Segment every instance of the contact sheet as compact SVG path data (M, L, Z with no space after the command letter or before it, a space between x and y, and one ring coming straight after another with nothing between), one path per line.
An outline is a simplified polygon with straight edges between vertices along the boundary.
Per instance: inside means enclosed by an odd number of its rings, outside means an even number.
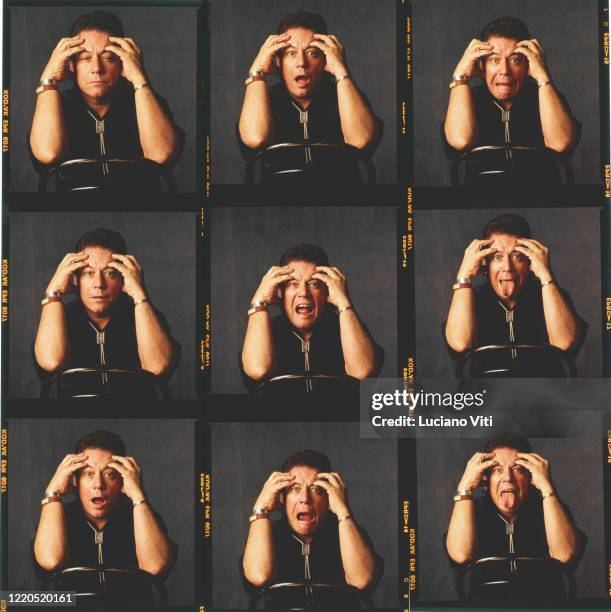
M608 609L611 593L610 261L609 6L606 0L375 0L66 0L61 3L8 0L3 4L2 245L0 511L0 607L195 610L295 609L299 610Z

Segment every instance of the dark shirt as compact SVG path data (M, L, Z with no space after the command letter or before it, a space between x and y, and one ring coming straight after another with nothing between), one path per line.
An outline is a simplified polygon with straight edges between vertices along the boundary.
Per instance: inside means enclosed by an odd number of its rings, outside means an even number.
M64 505L67 529L69 552L69 558L65 567L98 567L101 552L101 564L108 568L137 569L138 563L134 531L133 512L133 504L127 496L122 493L116 506L109 515L108 521L101 530L97 530L94 524L89 521L79 499ZM50 574L33 559L37 574L44 578ZM159 513L153 512L162 531L167 534L167 529ZM102 533L101 544L95 543L96 531Z
M538 87L534 81L527 79L518 95L513 99L510 111L509 130L510 142L514 145L544 147L545 145L539 110ZM495 103L495 99L484 84L472 88L472 92L479 133L479 141L475 146L492 145L501 145L505 143L505 130L502 118L502 111ZM451 157L455 157L459 153L449 145L445 139L445 133L442 128L446 151ZM573 118L577 127L577 144L581 133L581 124ZM559 94L563 103L570 112L570 108L564 97Z
M560 182L561 175L554 159L546 152L514 153L509 163L504 151L486 151L467 158L467 180L473 179L494 181L500 178L497 173L500 169L511 170L510 174L513 180L530 187L551 184ZM509 111L509 141L512 146L545 147L539 109L538 86L532 79L528 78L520 92L512 101L512 105ZM483 84L472 88L472 92L479 137L475 147L506 144L505 125L502 119L502 112L486 85ZM441 130L447 156L454 159L458 157L461 153L450 146L446 139L443 123ZM573 118L576 128L576 138L573 148L577 145L581 135L581 124ZM559 93L560 98L570 114L570 108L565 98Z
M346 580L340 552L338 524L334 516L328 516L316 532L310 545L309 568L312 583L320 583L342 585L346 585ZM277 575L274 580L275 583L290 582L305 582L305 565L301 544L295 537L285 517L272 522L273 537L277 563ZM259 588L248 582L244 575L242 558L240 562L241 573L244 587L247 593L251 594ZM372 592L383 572L384 562L383 558L374 553L379 573L374 584L368 591ZM360 531L367 543L371 546L371 542L366 532L359 527Z
M477 327L478 346L484 346L510 343L548 346L549 342L543 306L542 289L537 279L531 276L526 282L513 309L509 310L502 303L488 281L474 289ZM530 363L533 376L561 376L562 369L560 365L547 370L535 368L536 363ZM576 357L587 330L587 325L577 314L580 342L576 348L568 353L570 357ZM450 355L456 360L465 353L457 353L447 343L444 323L442 332ZM504 362L510 351L503 351L503 355L499 354L499 367ZM572 303L567 293L563 291L563 295L572 309ZM508 310L513 316L512 327L507 320ZM485 358L489 366L493 358L489 353ZM482 361L482 368L484 356L477 356L476 362ZM514 340L510 336L512 328ZM481 366L476 365L477 370Z
M278 370L274 376L290 375L300 375L307 371L313 374L322 374L330 376L346 376L346 372L340 336L339 318L333 310L327 307L313 328L309 343L309 350L306 363L306 354L302 349L304 342L294 329L284 313L273 318L271 322L273 339ZM249 378L244 371L240 355L240 365L243 381L247 389L253 391L261 383ZM379 365L378 371L382 367L384 355L383 349L374 343Z
M549 557L549 548L546 536L543 509L543 502L539 493L531 487L525 502L519 511L513 525L513 543L515 556L540 557ZM474 500L475 506L477 541L477 550L474 559L479 559L496 556L510 556L510 543L509 536L506 532L506 524L488 494L487 494ZM581 531L577 529L580 553L583 552L587 538ZM571 522L575 527L574 520L568 506L562 504ZM457 568L462 567L450 559L451 565ZM573 564L577 564L581 554Z
M140 159L144 157L139 134L133 86L122 77L112 94L111 103L103 119L104 127L103 138L105 154L101 152L101 137L96 131L96 115L87 107L79 88L75 86L61 93L61 99L65 125L68 137L68 151L65 159L98 159L103 158ZM38 161L32 154L28 136L28 146L35 169L39 172L46 172L48 167ZM158 101L165 115L172 121L173 115L166 101L157 95Z
M80 299L65 305L70 349L70 362L66 369L79 368L106 368L136 370L141 369L136 332L134 309L133 303L128 296L121 294L112 311L111 319L103 331L104 340L103 345L98 344L98 332L88 317ZM34 365L39 378L44 381L52 376L38 365L33 351ZM161 325L168 335L172 334L165 318L161 312L155 310ZM176 356L180 358L180 345L173 340ZM171 372L165 378L171 377ZM104 364L102 361L103 350Z
M323 76L322 80L303 116L307 116L307 123L301 122L302 114L298 105L290 95L283 82L270 87L270 99L272 116L274 121L274 138L270 145L285 143L312 143L341 144L345 142L341 126L337 95L337 86L333 79ZM308 149L307 155L303 149L284 149L266 154L266 162L262 168L263 178L273 176L277 179L283 176L297 180L295 174L289 170L309 168L315 171L320 180L339 182L343 185L354 185L362 183L355 158L344 151L338 151L331 149ZM247 160L253 160L260 151L266 149L268 145L260 149L251 149L242 142L237 124L236 133L242 156ZM371 157L380 142L383 129L383 122L376 117L378 138L366 149L359 152L359 157ZM308 188L315 188L309 177L303 187ZM367 105L367 98L363 96Z

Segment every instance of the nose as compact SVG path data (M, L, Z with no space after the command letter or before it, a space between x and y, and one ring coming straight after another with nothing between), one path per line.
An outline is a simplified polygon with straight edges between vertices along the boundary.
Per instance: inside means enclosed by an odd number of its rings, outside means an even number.
M306 296L306 297L311 295L311 290L309 284L308 284L304 281L302 281L299 286L298 291L298 296Z
M94 53L91 59L91 72L93 73L100 74L104 72L104 65L99 55Z
M514 269L514 263L510 255L509 254L505 254L504 256L503 254L502 265L502 269L505 271L513 271Z
M514 480L514 475L513 471L510 466L509 467L508 465L504 467L502 475L502 480L504 481L508 481L510 482Z
M304 50L300 48L297 52L297 66L300 67L306 67L307 65L307 56Z
M511 67L509 62L509 58L503 58L500 63L499 70L500 74L506 75L510 75L511 73Z
M98 472L94 475L92 484L94 489L98 489L100 490L104 488L103 477L102 479L102 474Z
M95 272L94 281L94 288L102 288L102 289L106 287L106 280L102 271L103 270L98 270Z
M305 503L311 503L311 495L310 488L305 486L301 489L301 493L299 501Z

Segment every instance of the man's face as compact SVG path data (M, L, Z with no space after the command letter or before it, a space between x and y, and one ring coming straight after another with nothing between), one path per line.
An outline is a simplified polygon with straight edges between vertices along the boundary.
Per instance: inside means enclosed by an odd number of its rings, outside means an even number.
M294 269L293 273L294 279L287 281L282 290L282 300L284 311L291 324L296 330L307 331L311 329L323 312L327 303L327 287L321 280L311 277L317 272L315 263L303 261L291 261L288 265Z
M108 316L120 297L123 286L123 278L120 272L108 265L113 259L111 250L97 246L85 247L84 252L88 255L87 266L83 268L78 276L79 295L85 309L90 318L98 318Z
M485 73L485 81L489 91L497 100L504 102L513 100L523 88L528 72L529 67L527 58L522 54L514 51L518 41L514 39L494 36L489 38L487 42L493 46L493 53L484 59Z
M494 448L495 455L494 459L499 464L491 468L489 479L489 493L492 501L502 515L509 519L514 518L526 500L531 481L531 476L527 469L516 463L518 451L510 448Z
M286 33L291 35L290 46L283 50L280 54L281 73L286 87L290 95L299 101L310 101L322 78L325 68L326 60L323 52L311 44L314 39L314 32L303 28L289 28Z
M87 466L81 470L78 480L78 495L87 518L94 522L98 528L103 527L114 507L118 503L123 484L121 475L107 464L113 461L111 451L101 449L89 448L84 451L87 455Z
M295 466L288 472L295 476L295 482L283 492L286 516L289 525L295 534L302 537L308 543L316 531L322 523L328 511L329 504L327 493L323 488L313 484L316 479L317 469L307 466Z
M105 50L106 46L110 44L109 33L98 30L85 30L79 33L86 40L83 44L86 49L73 58L75 73L76 84L83 94L91 98L98 99L106 98L116 86L122 71L122 63L119 57L110 51Z
M515 249L519 237L507 234L493 234L489 238L494 241L491 246L498 250L487 259L488 278L491 286L501 300L512 305L523 290L527 281L530 268L530 260L523 254Z

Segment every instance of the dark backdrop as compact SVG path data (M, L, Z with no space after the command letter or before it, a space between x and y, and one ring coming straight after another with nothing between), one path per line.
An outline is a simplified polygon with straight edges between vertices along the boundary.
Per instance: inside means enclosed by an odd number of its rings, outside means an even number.
M478 36L486 24L498 17L509 15L523 19L528 26L532 37L540 41L545 51L548 68L557 87L567 98L574 116L583 124L582 138L571 159L576 183L600 183L600 174L598 37L597 3L593 0L577 2L570 0L470 0L451 1L432 0L412 0L414 40L413 52L414 70L413 88L414 98L415 178L417 185L449 185L449 165L442 143L440 127L445 117L449 95L448 86L456 66L469 42Z
M272 265L276 265L284 251L297 244L312 243L325 249L332 265L339 267L347 276L349 292L359 315L375 340L385 349L385 362L380 377L395 377L397 344L396 233L396 209L388 207L319 208L313 207L253 207L249 208L216 208L210 211L211 225L213 356L212 391L224 393L244 392L238 365L238 355L241 350L247 321L247 309L262 277Z
M35 105L35 90L41 74L60 38L68 36L70 26L81 15L96 9L111 11L121 19L127 36L132 37L142 51L146 71L156 92L167 101L173 113L175 122L186 132L185 148L173 171L180 192L192 192L196 190L196 130L197 112L196 105L197 63L197 9L185 7L103 7L35 6L10 8L10 72L11 102L10 175L9 190L16 192L36 191L38 174L34 171L26 145L26 136L30 129ZM71 83L65 83L62 88L69 88Z
M72 251L77 239L86 231L100 227L107 227L121 233L127 242L128 252L136 257L144 270L146 286L153 303L166 317L174 338L182 345L181 360L170 382L170 389L176 398L194 398L195 276L195 217L189 213L103 213L81 212L76 214L62 213L11 213L9 234L11 274L9 342L9 397L38 397L40 385L32 363L31 344L34 340L40 316L40 300L59 263L65 254Z
M455 587L456 572L450 567L442 535L447 532L452 510L452 498L467 462L475 452L481 452L484 445L483 440L430 440L418 442L418 468L419 548L419 599L432 601L457 599ZM605 597L604 584L604 512L602 494L602 462L600 434L600 418L596 417L597 423L591 438L565 440L557 439L530 439L534 451L549 459L554 483L562 500L569 506L577 525L588 537L585 553L575 573L578 597L589 598L601 598ZM425 521L421 511L426 508Z
M244 93L244 82L250 66L268 35L275 34L278 24L286 14L299 10L306 10L321 14L326 21L330 33L336 35L345 49L349 69L359 87L368 98L376 114L384 123L384 136L373 158L379 183L393 183L397 181L396 161L397 157L396 82L395 1L388 0L310 0L211 0L211 90L212 174L214 184L243 183L245 163L241 156L236 138L235 127L239 117Z
M194 513L193 480L195 471L194 462L194 423L190 420L126 420L78 419L48 420L12 419L9 423L9 437L11 484L8 507L8 580L11 590L37 590L41 582L34 573L31 548L40 516L40 501L49 482L61 460L74 449L75 444L84 434L100 429L112 431L120 435L125 443L128 455L134 457L143 470L145 490L155 510L162 516L170 537L178 546L177 561L166 582L171 605L193 605L195 564L194 541Z
M420 375L441 378L454 376L454 362L450 357L442 337L441 327L447 316L452 296L452 284L456 278L466 248L474 238L480 239L482 230L487 221L500 214L508 212L523 215L530 224L533 236L550 248L552 269L558 282L570 295L580 316L588 323L587 336L576 360L579 377L598 377L602 375L600 316L601 293L600 286L600 211L594 208L574 209L465 210L423 211L416 213L416 317L417 367Z
M239 571L239 557L243 555L249 527L247 518L264 483L272 472L279 470L288 454L307 448L311 448L327 454L331 461L333 470L338 472L346 482L351 509L360 525L366 529L376 550L385 560L384 574L373 596L374 604L381 609L397 608L398 555L397 550L398 519L397 514L397 460L396 441L359 439L359 423L252 423L222 424L211 425L212 465L215 485L214 498L214 532L212 545L213 565L213 604L216 609L247 608L248 598L243 589Z

